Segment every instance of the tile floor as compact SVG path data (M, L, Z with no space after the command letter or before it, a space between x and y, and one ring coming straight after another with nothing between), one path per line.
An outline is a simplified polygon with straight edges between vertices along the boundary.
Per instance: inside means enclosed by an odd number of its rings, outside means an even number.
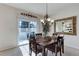
M3 51L0 52L0 56L29 56L29 48L28 50L29 46L27 43L27 45L21 46L17 48L10 49ZM64 52L63 56L79 56L79 50L77 49L72 48L68 47L65 47L65 54ZM48 56L53 56L55 55L51 53L53 52L48 51ZM32 56L35 56L34 52L33 54L32 52ZM38 56L41 56L41 53L39 53ZM59 56L59 53L58 54Z

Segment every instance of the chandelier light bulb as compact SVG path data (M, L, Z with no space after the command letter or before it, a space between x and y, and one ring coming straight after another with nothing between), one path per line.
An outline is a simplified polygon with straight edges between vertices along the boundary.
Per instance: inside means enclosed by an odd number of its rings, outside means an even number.
M43 23L44 23L44 19L39 20Z
M49 18L47 18L47 21L51 21L51 19Z
M52 24L54 21L55 20L51 20Z

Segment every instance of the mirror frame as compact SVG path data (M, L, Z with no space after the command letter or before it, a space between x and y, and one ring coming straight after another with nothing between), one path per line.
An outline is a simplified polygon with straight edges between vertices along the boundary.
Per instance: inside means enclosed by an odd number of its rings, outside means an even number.
M62 21L65 20L70 20L71 18L72 22L72 27L73 25L72 30L72 32L61 32L68 35L76 35L77 34L76 31L77 31L76 28L76 16L71 16L73 17L62 18L64 19L58 19L54 21L54 32L56 32L56 22Z

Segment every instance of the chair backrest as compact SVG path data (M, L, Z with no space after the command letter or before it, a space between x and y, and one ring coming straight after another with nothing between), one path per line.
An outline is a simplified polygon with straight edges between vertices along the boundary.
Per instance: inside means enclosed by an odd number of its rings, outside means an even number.
M38 33L35 35L35 39L40 39L42 37L42 33Z
M42 36L42 33L37 33L36 36Z
M60 32L56 32L52 34L55 36L64 36L64 33Z
M30 49L32 47L30 46L36 42L35 37L35 33L33 32L30 33L29 44Z
M36 47L36 41L35 36L30 36L29 43L29 47L31 51L33 48L34 47Z
M33 38L35 38L35 34L36 33L32 32L30 34L30 39Z
M61 32L55 32L57 33L53 33L53 36L57 37L56 42L57 40L58 46L63 45L62 43L64 42L64 34Z
M63 37L59 36L58 35L57 41L61 43L64 39Z

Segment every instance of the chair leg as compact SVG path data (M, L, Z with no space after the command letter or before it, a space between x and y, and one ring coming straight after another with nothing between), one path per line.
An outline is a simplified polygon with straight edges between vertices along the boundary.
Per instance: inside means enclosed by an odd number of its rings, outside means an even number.
M57 56L57 52L56 51L55 56Z
M61 52L62 52L60 47L60 57L61 55L62 57L62 53Z
M56 51L55 56L57 56L57 52Z
M64 42L63 40L62 49L63 54L64 52Z
M62 53L64 53L64 46L62 46Z
M53 52L52 53L53 55Z
M29 54L31 57L32 53L31 42L30 44L29 42Z
M29 50L29 55L32 56L32 50Z
M35 56L37 56L37 53L35 53Z
M57 56L57 45L55 45L55 56Z
M37 56L37 45L35 46L36 50L35 56Z
M60 56L62 56L62 46L60 44L60 49L59 47L60 52Z
M45 53L46 57L48 54L48 49L44 49L46 50Z

